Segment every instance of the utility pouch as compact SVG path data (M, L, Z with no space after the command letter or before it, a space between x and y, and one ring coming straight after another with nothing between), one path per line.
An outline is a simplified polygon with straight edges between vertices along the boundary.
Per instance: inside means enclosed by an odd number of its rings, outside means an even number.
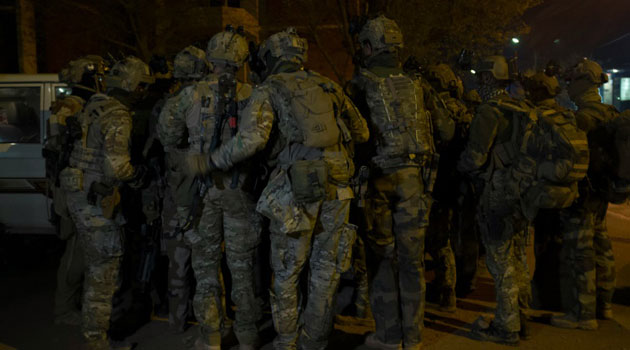
M438 153L434 153L431 157L430 161L427 165L422 168L422 175L424 184L424 188L426 193L432 193L437 178L440 156Z
M114 186L111 195L105 196L101 200L101 206L104 217L108 219L114 219L119 211L121 201L121 197L118 186Z
M312 203L326 198L326 189L328 175L326 163L322 160L299 160L292 165L289 171L291 182L291 186L296 203Z
M90 187L87 197L88 203L91 205L96 205L99 197L100 197L100 204L103 215L106 219L114 219L120 206L121 198L119 190L117 186L108 186L99 182L93 182Z
M64 190L70 192L75 192L83 190L83 171L76 168L67 167L59 173L59 179L60 187Z

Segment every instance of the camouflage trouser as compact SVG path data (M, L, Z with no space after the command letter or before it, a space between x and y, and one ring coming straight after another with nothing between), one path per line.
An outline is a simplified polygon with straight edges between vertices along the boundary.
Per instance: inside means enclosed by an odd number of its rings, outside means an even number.
M112 308L112 298L119 286L119 270L123 252L121 229L115 221L104 218L100 207L88 204L86 193L82 191L67 193L68 205L73 220L76 224L79 241L83 250L85 265L86 265L82 311L83 319L83 334L86 339L91 340L106 339Z
M609 202L591 195L585 202L578 202L571 207L561 211L560 219L562 228L561 268L560 272L563 309L583 320L595 319L597 307L611 304L615 286L615 266L611 243L607 233L605 217Z
M370 311L369 288L367 268L365 245L363 240L358 236L352 249L352 267L354 275L354 280L356 289L355 292L355 298L354 303L356 311L356 317L363 318L368 317Z
M369 268L371 283L370 299L376 326L376 338L388 344L396 344L403 340L406 347L412 347L422 343L422 337L425 302L424 253L425 234L429 216L430 198L424 192L422 177L418 168L405 168L377 177L370 183L372 196L369 211L373 217L374 229L368 235L368 244L375 257L372 262L376 265Z
M66 245L64 253L61 258L57 274L57 286L55 294L55 307L54 312L56 316L60 316L70 312L77 311L80 309L80 302L85 269L84 258L78 236L76 232L65 236L69 236L66 241ZM68 221L67 225L71 230L76 231L74 224L71 220L62 217L61 221Z
M166 252L169 259L168 280L169 312L169 324L175 332L185 331L187 319L192 309L191 304L193 271L191 265L191 248L184 242L182 233L176 234L179 225L183 223L188 213L188 207L182 207L178 208L174 199L172 187L167 186L164 197L162 215L162 232L166 246Z
M295 235L289 235L275 231L272 223L271 230L271 261L273 272L273 282L270 294L274 325L278 335L274 341L274 350L294 350L299 336L302 349L326 349L329 334L332 329L334 313L334 302L341 274L348 266L353 242L356 232L347 225L350 201L330 200L322 203L318 213L314 215L315 225L313 230L300 232ZM307 263L309 267L307 300L305 309L300 313L301 308L298 288L301 274Z
M195 314L202 327L202 337L204 341L210 341L205 335L222 330L225 313L222 299L223 289L221 277L222 243L225 242L225 250L227 262L233 280L231 296L236 308L234 330L240 344L254 344L258 339L256 323L261 317L260 305L255 294L254 260L256 248L260 239L260 219L255 210L255 202L240 189L228 189L220 190L213 186L204 199L204 206L197 232L192 231L186 232L185 239L192 248L192 264L197 282L194 304Z
M433 259L436 266L436 274L434 283L437 287L440 293L450 292L455 294L456 278L456 266L454 253L452 249L450 239L453 226L454 212L450 206L439 202L434 202L431 211L429 225L426 238L426 249Z
M502 169L495 172L485 188L480 200L480 204L478 216L482 241L486 249L486 265L494 280L497 306L493 323L495 327L508 332L518 332L520 328L520 318L519 311L528 308L531 300L531 292L526 252L528 220L521 213L518 195L518 188L506 169Z

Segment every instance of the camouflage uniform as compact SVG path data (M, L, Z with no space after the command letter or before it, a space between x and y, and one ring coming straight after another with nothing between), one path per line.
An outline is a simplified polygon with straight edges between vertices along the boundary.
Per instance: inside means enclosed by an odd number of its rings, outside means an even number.
M51 116L49 120L49 127L50 133L44 147L44 153L47 159L47 176L50 182L53 196L53 209L58 221L59 237L66 242L66 248L61 259L57 275L57 287L55 297L55 309L56 321L73 323L80 320L74 320L72 315L79 315L82 286L85 267L81 247L79 243L75 225L70 215L67 204L66 193L60 186L59 179L59 172L66 166L74 135L77 130L76 115L81 111L85 104L85 100L103 87L98 82L104 71L104 61L100 56L88 55L72 61L59 74L60 81L64 82L73 88L72 94L55 101L51 107Z
M255 213L255 201L242 187L250 174L246 166L242 165L232 171L218 172L206 176L207 193L203 199L203 207L197 229L186 232L183 240L192 247L192 264L197 282L194 304L195 314L202 326L200 340L213 348L221 344L219 332L223 329L225 314L221 273L222 244L224 241L227 264L233 280L231 295L236 306L235 333L241 346L254 346L258 341L257 322L261 316L260 306L255 294L254 258L260 239L261 225L259 216ZM202 80L182 90L174 107L173 116L183 116L189 137L189 157L208 157L217 134L221 143L228 143L232 136L231 120L223 119L226 111L221 110L220 91L224 80L233 80L236 85L235 96L230 96L242 109L251 93L251 85L238 83L234 79L233 72L212 73ZM222 61L234 66L241 66L248 54L247 43L241 35L232 31L227 31L215 35L208 44L207 56L209 61L216 63ZM170 138L182 138L180 131L169 128ZM242 121L240 115L234 115L236 124L239 128ZM168 123L181 123L172 118Z
M106 340L112 308L112 298L118 287L119 268L123 251L121 232L122 217L115 215L114 205L120 200L115 189L122 181L135 180L138 176L130 162L129 148L132 120L128 107L112 97L100 93L92 96L78 118L83 131L82 139L76 141L70 160L70 166L62 171L60 181L63 189L67 191L67 202L70 214L77 227L78 238L83 250L86 267L83 303L83 335L96 346ZM125 85L126 91L134 91L141 80L150 81L149 68L138 59L131 57L115 66L117 74L125 74L131 70L142 72L134 79L120 79ZM100 184L112 190L112 195L97 194L94 202L88 202L88 194L94 184Z
M191 263L191 248L183 239L183 231L180 226L185 222L192 203L195 189L193 178L185 173L185 156L188 145L185 115L177 114L183 96L179 94L182 90L203 77L207 70L208 64L206 60L204 51L195 47L189 46L180 52L175 58L174 63L173 76L184 81L181 89L167 99L160 113L157 128L157 133L165 152L166 182L162 214L162 234L166 241L166 248L169 261L168 275L169 301L169 323L175 331L183 331L186 327L186 321L192 309L191 301L193 273Z
M271 295L272 312L277 336L274 342L274 349L295 349L299 337L302 349L325 349L332 326L334 311L333 304L341 273L349 267L351 250L355 233L352 225L348 225L349 203L353 195L348 183L353 171L353 163L343 141L365 142L368 136L366 123L338 85L316 73L299 69L306 55L306 41L298 37L292 29L273 35L262 44L259 57L267 60L270 75L254 90L250 102L244 111L238 134L211 155L212 164L220 169L229 169L261 150L269 143L270 152L269 163L277 165L257 205L257 210L270 219L273 284ZM297 195L298 178L294 174L296 167L306 163L326 166L328 175L328 181L311 172L308 178L318 177L317 188L322 190L320 199L299 201ZM307 146L310 136L318 137L334 130L315 124L308 134L299 125L309 119L308 112L325 112L328 119L333 113L338 125L345 125L340 135L326 146ZM309 268L307 304L302 312L298 290L301 272L308 263ZM290 96L302 102L306 100L311 103L300 105L304 114L296 112ZM301 91L309 91L308 97L301 97ZM306 119L296 119L293 115L299 115ZM277 64L269 65L275 59ZM319 180L327 182L325 186ZM278 133L272 132L277 127Z
M572 317L581 322L580 328L596 328L595 316L608 318L613 317L610 313L615 285L615 266L611 243L606 228L606 214L608 206L608 200L601 189L607 189L608 185L600 172L602 159L594 155L589 163L588 177L579 183L580 197L572 207L562 211L560 218L563 241L560 256L562 264L560 269L563 310L568 314L564 317ZM603 104L597 90L597 86L606 81L601 67L592 61L586 60L575 69L573 79L568 88L571 97L578 107L576 118L578 127L587 133L592 154L596 154L596 149L592 142L592 132L602 123L617 117L618 113L614 107ZM575 92L584 83L588 85L583 90Z
M53 209L59 220L59 235L61 239L66 241L66 248L61 259L57 275L57 287L55 295L55 313L57 317L79 311L81 288L83 284L84 263L80 244L77 243L76 227L69 214L66 199L66 192L59 186L57 178L51 176L50 180L53 197ZM50 120L50 127L51 133L44 148L51 150L56 156L57 163L62 151L62 135L66 133L66 119L79 113L86 101L77 96L69 96L55 102L51 108L52 112Z
M481 89L484 102L478 109L471 125L469 140L458 164L458 171L485 179L485 184L480 200L477 216L482 241L486 249L486 265L494 280L497 306L492 328L510 335L508 342L518 342L518 332L522 330L519 309L528 308L530 296L529 277L525 250L528 221L523 215L520 202L520 190L511 170L510 161L500 149L511 141L513 122L511 113L495 107L492 102L497 101L501 103L510 104L527 111L530 107L509 97L504 90L496 86L482 84ZM498 80L508 80L507 65L504 58L494 56L488 62L503 61L504 69Z
M395 346L403 341L405 348L413 349L421 347L425 300L424 257L424 242L431 204L430 189L424 187L432 184L430 164L435 153L432 131L433 125L444 139L452 137L453 127L451 120L439 119L448 115L423 87L420 80L405 75L396 56L395 49L402 46L402 35L396 23L382 16L367 23L359 36L360 42L370 41L373 54L367 61L367 69L363 68L353 80L353 95L357 104L369 118L372 136L375 140L376 149L371 160L373 169L369 185L370 200L366 215L372 216L373 229L367 234L368 245L376 257L374 266L369 269L371 280L371 304L377 331L366 339L366 346Z
M452 248L452 238L458 242L462 239L461 234L471 235L462 225L462 221L468 219L463 216L472 214L469 208L464 206L467 202L462 191L462 187L466 190L470 184L456 171L456 162L465 145L468 131L472 117L466 106L460 99L463 89L461 82L448 65L444 64L428 66L428 79L438 93L438 97L443 101L456 125L456 131L453 139L439 148L440 158L438 176L433 193L434 202L431 210L430 223L427 232L427 251L433 258L436 263L436 277L434 282L437 286L440 298L439 303L441 307L448 311L455 309L455 290L457 278L457 273L455 255ZM476 260L467 263L476 264Z
M126 107L115 100L99 94L91 98L80 118L85 131L84 140L78 141L72 154L70 162L73 171L67 171L68 182L79 181L78 187L68 189L68 204L72 217L76 223L87 266L83 307L83 332L87 339L105 339L108 327L113 295L117 288L119 267L122 255L121 233L119 223L110 218L105 218L99 201L94 206L87 202L87 191L93 182L103 182L113 186L116 181L124 181L132 178L134 170L129 161L128 145L131 128L131 117ZM108 108L101 113L95 109L104 105ZM88 115L94 110L97 115ZM78 176L72 173L83 174Z

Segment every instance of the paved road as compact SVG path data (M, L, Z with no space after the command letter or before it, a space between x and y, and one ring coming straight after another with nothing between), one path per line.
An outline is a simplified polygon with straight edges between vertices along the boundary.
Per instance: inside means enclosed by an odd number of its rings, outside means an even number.
M82 349L78 327L52 325L52 305L55 280L55 268L59 245L43 239L32 239L26 251L19 251L20 244L9 256L24 263L20 269L0 269L0 350L13 349ZM533 340L521 342L520 347L524 349L630 349L630 206L612 206L608 219L608 223L617 265L618 287L614 304L615 321L600 321L600 329L593 332L557 329L548 325L548 311L534 311ZM467 337L471 323L480 315L492 315L494 293L491 279L485 270L478 283L477 291L465 299L458 301L458 311L454 314L440 313L429 306L426 317L425 349L500 349L509 347L475 341ZM195 326L183 335L170 335L164 320L153 320L130 338L139 343L138 350L187 349L186 343L196 332ZM373 324L348 317L338 317L331 340L330 349L352 349L360 345L364 334L372 329ZM273 334L269 320L264 327L264 338L270 340ZM533 253L530 248L530 266L534 266ZM0 244L15 244L10 240L1 240ZM268 343L263 349L272 349Z

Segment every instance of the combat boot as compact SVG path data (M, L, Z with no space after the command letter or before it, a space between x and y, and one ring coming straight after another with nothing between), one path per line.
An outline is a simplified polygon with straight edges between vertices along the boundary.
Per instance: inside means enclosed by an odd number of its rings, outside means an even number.
M519 336L518 332L510 332L502 330L496 327L491 321L487 327L479 326L487 322L483 321L477 320L471 332L471 336L475 339L482 341L488 341L506 345L517 346L519 343Z
M572 329L592 330L596 330L598 328L598 324L595 319L583 320L578 320L577 317L571 314L563 314L565 315L552 316L551 321L551 325L561 328Z
M135 348L136 344L126 341L120 341L110 340L109 345L109 349L112 350L130 350Z
M86 349L89 350L110 350L110 345L108 340L104 339L100 339L96 340L97 339L93 340L89 340L86 345Z
M364 345L366 346L370 348L370 349L389 350L402 350L403 348L401 344L402 343L394 344L388 344L381 341L377 338L375 333L371 333L365 338Z
M531 330L527 316L522 312L520 312L520 324L521 328L519 332L519 335L520 339L524 340L528 340L532 338Z
M613 315L612 305L607 303L605 304L598 305L597 312L597 318L604 320L612 320L614 316Z
M192 347L193 350L221 350L221 346L219 345L209 345L205 343L202 339L198 338L197 338L194 343Z
M443 312L454 313L456 310L456 295L454 290L450 289L445 289L441 295L440 300L439 310Z

